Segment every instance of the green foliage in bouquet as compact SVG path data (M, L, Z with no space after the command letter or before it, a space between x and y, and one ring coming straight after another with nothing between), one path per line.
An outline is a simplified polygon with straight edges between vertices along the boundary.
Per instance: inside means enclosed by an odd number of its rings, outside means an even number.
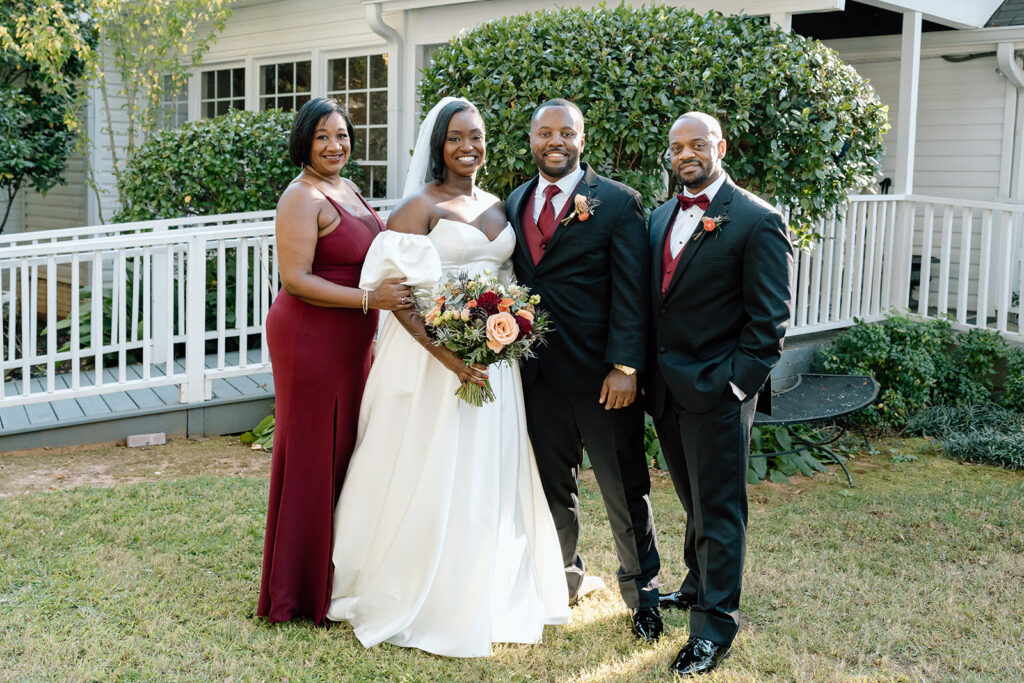
M234 110L214 118L191 122L180 127L155 133L132 156L117 186L123 207L114 218L118 222L266 210L274 208L281 193L300 171L290 162L287 146L295 114L278 110L255 112ZM361 185L361 169L350 160L342 170L342 175Z
M724 160L727 170L742 185L775 203L792 207L792 225L805 243L813 238L813 223L845 204L849 191L870 185L881 167L882 135L888 128L887 111L866 81L820 42L778 29L762 18L705 14L663 5L633 7L624 3L614 7L550 9L494 20L462 33L436 50L419 83L419 98L428 106L446 95L465 96L478 106L489 131L488 163L479 180L489 190L502 197L535 173L527 138L530 117L536 105L549 98L564 97L579 104L587 120L584 157L595 169L640 191L649 209L666 198L664 155L668 129L678 115L695 109L718 116L731 149Z

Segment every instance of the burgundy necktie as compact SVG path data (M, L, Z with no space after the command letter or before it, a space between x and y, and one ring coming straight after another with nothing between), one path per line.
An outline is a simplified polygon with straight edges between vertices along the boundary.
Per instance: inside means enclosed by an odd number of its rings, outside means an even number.
M682 210L685 211L697 205L702 211L706 211L710 203L709 199L704 193L692 198L682 194L677 195Z
M560 193L560 188L553 184L544 189L545 200L538 218L537 225L543 235L549 237L553 232L555 228L556 215L554 210L552 201L554 196Z

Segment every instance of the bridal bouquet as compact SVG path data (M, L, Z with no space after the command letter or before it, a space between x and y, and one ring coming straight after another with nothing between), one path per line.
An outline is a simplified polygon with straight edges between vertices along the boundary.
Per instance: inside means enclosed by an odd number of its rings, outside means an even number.
M539 295L531 295L527 288L516 284L505 287L486 270L482 276L472 279L465 272L455 275L424 297L417 297L416 305L425 322L428 333L437 345L445 345L468 364L511 363L534 355L534 346L541 341L548 328L548 316L534 307L541 301ZM493 401L495 397L488 379L484 386L468 383L455 391L457 396L475 407Z

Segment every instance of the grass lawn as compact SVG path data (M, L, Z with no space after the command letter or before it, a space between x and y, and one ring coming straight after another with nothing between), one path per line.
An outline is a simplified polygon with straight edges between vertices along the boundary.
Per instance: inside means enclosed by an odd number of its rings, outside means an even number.
M668 632L657 645L641 645L630 636L628 614L612 589L590 596L574 609L570 626L547 628L542 646L498 646L490 659L454 660L387 645L364 651L346 626L320 630L307 623L272 625L253 617L258 588L267 483L261 476L207 476L16 495L0 498L0 679L5 680L532 680L660 680L687 635L686 614L667 613ZM947 461L924 440L876 441L877 453L850 462L857 488L848 489L841 473L750 487L751 517L740 634L724 667L704 680L1020 680L1024 665L1024 473ZM662 555L662 583L673 588L682 578L682 513L666 476L655 477L653 499ZM582 492L585 526L582 541L589 566L612 586L616 564L598 491L586 480ZM173 460L173 442L157 457Z

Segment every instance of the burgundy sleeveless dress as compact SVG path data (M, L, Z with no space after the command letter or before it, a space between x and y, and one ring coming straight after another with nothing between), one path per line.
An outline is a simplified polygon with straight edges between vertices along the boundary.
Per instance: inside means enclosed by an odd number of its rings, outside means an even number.
M332 556L334 510L356 438L358 411L371 360L371 345L378 319L377 311L322 307L306 303L281 289L268 313L265 325L275 384L275 427L262 577L257 614L277 623L304 616L321 625L328 607L333 573ZM372 240L385 226L367 204L370 216L355 217L328 197L342 219L334 231L318 239L311 272L340 285L357 287L363 260Z

